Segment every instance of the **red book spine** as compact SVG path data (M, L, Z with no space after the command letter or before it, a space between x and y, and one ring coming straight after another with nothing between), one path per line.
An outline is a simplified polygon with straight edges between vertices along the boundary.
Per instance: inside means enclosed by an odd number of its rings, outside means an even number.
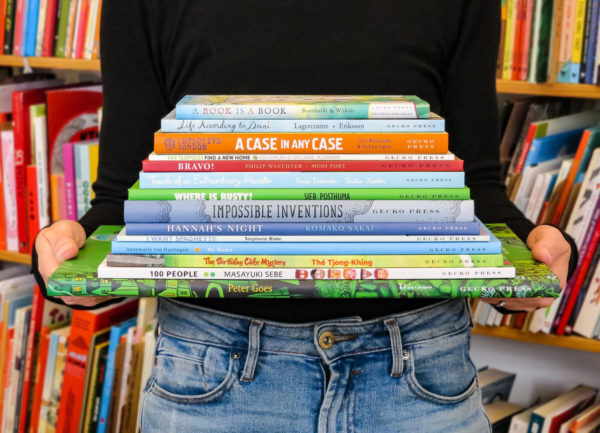
M585 252L575 273L576 278L572 284L568 284L567 288L571 285L571 289L566 297L565 307L563 312L560 316L560 320L556 329L556 334L560 335L564 335L567 324L571 313L577 300L578 294L589 269L594 253L598 245L600 238L600 219L596 224L588 246L585 248Z
M25 0L16 0L15 20L13 40L13 55L22 55L22 39L23 21L25 4Z
M525 4L527 0L516 0L515 8L517 7L516 23L515 27L513 56L512 69L512 80L518 80L520 75L520 71L522 67L522 39L525 22Z
M26 179L26 168L31 160L31 152L29 127L30 128L29 110L25 108L20 92L14 92L12 97L13 111L15 158L16 201L18 226L19 252L24 253L29 253L28 237L26 220L27 216Z
M25 433L31 405L31 389L33 384L31 380L32 376L32 370L33 362L37 357L39 342L39 332L41 328L41 324L44 302L44 298L41 293L39 286L35 285L32 306L30 325L27 341L27 345L24 369L23 382L18 431L20 433Z
M37 167L34 165L27 165L27 187L28 233L28 243L33 249L34 242L39 230L38 196L37 179Z
M515 168L515 174L520 173L522 170L527 157L527 155L531 146L532 142L535 137L535 135L537 128L536 124L531 124L529 127L520 155Z
M525 13L525 20L522 41L521 64L521 68L520 72L519 79L524 81L528 79L527 78L529 67L530 47L532 28L533 14L534 4L534 0L526 0Z
M86 373L89 362L89 350L93 334L114 324L134 316L137 312L138 302L125 302L104 309L95 311L77 310L73 311L71 330L68 341L68 349L65 366L57 423L56 433L72 433L78 431L84 397Z
M45 379L46 365L48 355L49 337L49 333L50 331L48 326L43 326L40 331L39 342L39 347L33 383L33 397L31 407L31 413L28 432L31 433L36 433L38 429L41 404L42 400L43 384Z
M0 3L0 54L4 54L4 44L5 33L6 11L6 0L1 0Z
M454 160L426 161L314 161L307 160L303 161L152 161L145 159L143 163L143 171L148 172L254 172L271 171L275 172L292 171L320 172L325 171L422 171L463 171L463 161L459 159Z
M75 46L74 55L75 58L84 58L85 39L87 27L89 10L90 8L90 0L81 0L81 4L79 10L79 16L76 22L78 23L77 38L75 42Z
M56 22L56 11L58 0L48 0L45 21L42 49L42 56L47 57L52 57L54 50L54 33Z

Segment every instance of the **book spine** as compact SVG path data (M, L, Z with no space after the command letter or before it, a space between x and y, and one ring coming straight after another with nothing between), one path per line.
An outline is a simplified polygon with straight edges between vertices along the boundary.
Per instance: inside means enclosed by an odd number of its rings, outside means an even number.
M562 21L558 71L557 80L558 82L569 83L572 52L573 41L574 37L574 20L576 4L577 0L564 0L564 4Z
M600 261L600 249L596 249L583 281L572 310L571 314L570 314L565 327L565 334L572 334L573 328L586 298L588 290L592 287L593 277Z
M474 205L472 200L455 201L451 200L414 200L398 201L394 200L312 201L291 201L259 200L250 202L240 201L219 201L186 200L182 201L124 201L124 219L126 223L171 223L218 222L228 223L265 222L403 222L468 222L474 220Z
M92 43L92 59L98 59L100 52L100 36L101 20L101 16L102 6L103 0L98 0L97 13L94 35ZM101 122L99 119L99 125ZM101 111L100 114L101 116Z
M78 30L77 21L79 14L80 7L83 0L72 0L68 16L67 28L65 42L65 57L72 58L74 53L74 43L76 31Z
M568 80L571 83L579 83L582 54L585 21L586 9L586 0L576 0L573 34L573 42L571 54L571 63L570 74Z
M511 79L512 75L515 32L516 32L516 16L518 0L507 0L507 13L504 48L504 60L502 72L502 79Z
M582 306L579 314L576 319L573 329L574 332L580 335L590 338L594 337L596 334L597 321L600 321L600 265L595 268L591 281L592 282L588 289Z
M263 280L140 280L139 286L136 280L123 279L119 280L88 279L88 285L71 286L72 282L49 279L48 294L64 296L67 291L77 286L77 295L112 296L136 296L140 297L153 296L189 298L270 298L286 299L293 298L351 298L355 299L392 298L405 298L504 297L557 297L558 285L544 280L517 277L505 279L505 284L498 288L497 279L455 280L412 279L404 280ZM95 287L88 292L88 287Z
M15 15L15 22L13 34L13 41L12 54L17 55L22 55L22 37L23 23L24 9L26 0L13 0L16 2Z
M4 46L5 30L6 22L7 0L1 0L0 3L0 54L4 54Z
M260 162L252 161L210 161L202 162L186 161L155 161L143 160L143 172L244 172L267 171L368 171L463 171L463 160L456 159L451 161L319 161Z
M89 206L89 155L88 153L89 149L87 145L75 145L74 148L75 173L76 185L77 220L85 214L86 207Z
M301 135L288 133L267 134L221 133L210 134L204 133L175 133L157 132L154 136L154 153L183 154L208 153L221 154L225 153L264 154L280 153L285 154L321 154L325 153L340 154L354 154L358 153L367 154L391 153L396 154L408 153L417 154L448 154L448 134L443 132L427 133L401 133L376 135L359 133L321 134L306 133Z
M97 21L96 17L99 12L98 9L98 0L90 0L89 9L87 16L87 21L85 35L82 57L88 59L92 59L93 40L95 32L95 26Z
M540 11L539 24L537 32L537 52L536 61L534 65L535 69L531 71L535 83L542 83L548 80L549 65L551 58L552 38L553 4L553 0L537 0L542 2Z
M258 119L262 120L271 119L363 119L376 118L399 119L403 118L412 119L429 117L429 104L423 101L416 102L411 100L399 101L356 102L352 101L342 102L293 103L279 102L265 102L257 104L194 103L193 96L188 96L176 104L176 119Z
M35 39L37 35L37 31L38 17L40 6L40 0L28 0L27 23L26 28L24 48L24 56L35 56Z
M352 235L455 235L476 235L480 233L480 227L478 222L446 223L416 222L394 223L257 223L241 223L183 223L179 224L151 223L126 223L126 232L131 235L241 235L261 235L288 236L321 234Z
M584 26L583 39L581 53L581 57L579 75L577 78L577 83L585 83L587 70L587 66L588 56L590 45L590 32L591 30L590 26L592 18L592 14L593 0L586 0L586 6Z
M94 198L95 194L92 188L92 186L95 182L97 178L99 157L99 148L98 144L93 144L89 146L88 155L89 153L89 174L90 178L89 183L89 194L90 200ZM89 202L87 204L86 213L91 206Z
M90 2L92 0L81 0L80 6L77 12L76 27L77 25L76 31L74 35L73 46L74 46L73 53L73 58L83 58L84 50L85 39L88 21L89 20Z
M15 26L15 14L16 4L17 0L6 0L6 13L5 17L4 40L3 53L7 55L13 53L14 30Z
M598 30L600 6L600 0L591 0L592 2L591 16L589 28L589 43L587 55L584 84L595 84L594 78L595 62L598 38Z
M60 5L57 12L57 20L55 36L54 51L56 57L66 57L65 47L66 47L67 30L68 25L71 6L77 0L60 0Z
M521 67L519 73L519 79L525 81L527 78L529 71L529 62L531 54L532 33L536 29L532 29L534 16L534 9L536 0L526 0L525 11L525 19L522 38L522 42L521 61L520 59Z
M52 57L54 50L54 35L56 23L57 7L58 9L59 0L47 0L47 6L45 18L43 38L42 47L42 56L47 57Z
M7 250L6 229L7 228L6 221L5 205L4 188L4 166L2 154L2 147L0 143L0 250ZM0 320L0 329L3 323ZM0 335L0 345L2 340ZM0 139L1 142L1 136Z
M17 209L15 168L14 141L13 131L6 130L1 132L3 175L3 180L6 222L6 234L7 250L12 251L19 251L19 243Z
M585 252L575 273L576 277L571 280L568 285L571 290L565 295L564 309L556 315L559 320L555 330L558 335L563 335L570 315L572 311L580 289L590 266L591 261L600 239L600 223L598 223L598 219L596 219L596 224L591 227L595 227L593 233L590 237L589 245L582 245L582 252Z
M38 191L38 215L40 227L44 227L50 224L50 188L48 174L49 172L46 121L46 113L44 105L38 105L36 110L32 109L32 114L35 110L35 116L30 116L30 121L33 125L34 132L34 145L37 171Z
M170 236L144 235L120 235L115 238L119 241L130 242L485 242L489 241L489 236L452 236L417 236L395 235L351 235L329 235L285 236L199 236L177 235Z
M599 82L598 77L600 70L600 25L597 25L595 32L596 34L596 46L594 62L593 69L593 78L592 82L593 84L597 84ZM600 17L599 20L600 22Z
M64 175L65 191L66 213L66 218L75 221L77 220L77 201L75 171L74 146L72 142L63 144L63 161Z
M36 357L35 366L35 370L33 378L32 400L30 417L27 421L28 424L27 429L27 433L36 433L38 429L40 413L40 409L42 402L42 395L45 379L46 367L48 355L49 339L49 330L48 326L43 326L40 331L38 356Z
M524 33L526 9L526 4L528 0L516 0L514 6L516 10L516 19L514 31L514 34L512 66L510 75L510 79L515 80L519 80L520 74L522 67L523 33Z
M257 254L294 255L321 254L325 255L348 254L372 254L376 255L397 254L497 254L501 253L501 245L499 241L494 241L478 243L472 242L465 243L457 242L450 243L444 242L418 243L350 243L273 243L269 244L259 243L239 243L232 242L222 243L184 243L170 242L166 243L124 242L112 240L112 254L166 254L186 255L229 254L250 255Z
M128 200L365 200L369 199L378 200L466 200L470 199L470 191L468 187L460 188L383 188L379 189L373 188L354 188L345 190L320 188L307 189L289 188L241 189L237 190L231 189L188 189L184 191L177 189L143 189L136 187L128 189Z
M544 417L534 412L532 412L530 419L528 431L530 433L542 433L543 431L542 429L544 425Z
M30 134L29 130L32 120L30 114L24 109L22 99L19 93L15 92L12 98L14 123L13 121L13 149L14 173L15 179L13 185L16 189L16 217L18 221L23 223L18 224L19 238L18 251L22 253L30 253L27 243L28 238L27 231L27 224L25 224L27 212L26 187L26 166L31 162L31 151Z
M440 154L378 154L374 153L368 154L322 154L318 153L308 154L240 154L209 154L205 153L189 154L160 154L152 152L148 157L148 161L251 161L255 162L260 161L295 161L299 160L310 161L342 161L340 160L352 161L452 161L456 159L452 153Z
M404 279L422 279L497 278L512 278L516 275L513 267L492 268L488 267L482 268L320 268L316 269L308 268L257 269L249 268L242 269L230 268L224 268L205 270L201 270L197 268L158 268L136 267L120 267L110 268L100 265L98 272L98 278L154 279L259 279L282 280L294 279L305 280L373 280Z
M255 119L247 119L239 120L235 119L207 120L190 119L186 120L167 117L161 119L161 131L165 133L288 133L387 133L424 133L443 132L445 127L444 119L351 119L345 120L323 119L318 120L300 119L296 120L280 119L271 120Z
M37 166L33 165L27 165L27 188L28 210L28 244L33 247L37 234L43 226L40 226L39 212L38 207L37 169Z
M180 188L184 189L209 187L214 188L272 188L276 186L280 188L316 188L324 186L333 188L464 188L464 172L419 172L415 174L408 172L336 172L263 172L241 173L228 172L214 173L147 173L141 172L139 178L140 188ZM89 191L89 176L86 176L87 186Z
M40 0L37 22L35 40L35 50L34 55L38 57L42 56L42 49L44 33L44 29L45 21L49 0Z
M146 259L129 261L131 256L107 254L106 265L113 268L120 267L140 267L144 265L155 268L268 268L272 269L287 268L345 268L354 267L377 268L460 268L483 267L499 267L504 266L504 260L501 254L482 254L460 255L445 254L401 255L337 255L333 256L315 255L168 255L152 258L153 263L147 263Z

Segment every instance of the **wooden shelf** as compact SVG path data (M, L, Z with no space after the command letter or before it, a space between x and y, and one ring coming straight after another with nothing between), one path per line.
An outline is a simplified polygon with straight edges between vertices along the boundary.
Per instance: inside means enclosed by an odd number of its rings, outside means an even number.
M494 337L516 340L526 343L532 343L579 350L591 352L600 353L600 340L590 339L577 336L561 336L550 334L522 332L518 329L505 327L492 327L476 325L473 330L473 334Z
M96 59L95 60L49 57L27 57L27 61L32 68L63 69L100 71L100 60ZM0 55L0 66L10 66L23 67L24 63L22 56L4 55Z
M5 261L24 264L31 264L31 256L28 254L23 254L15 252L7 251L0 250L0 261Z
M496 82L497 92L504 94L519 94L534 95L579 98L586 98L595 99L600 98L600 86L583 84L572 84L554 83L534 84L522 81L515 81L499 79Z

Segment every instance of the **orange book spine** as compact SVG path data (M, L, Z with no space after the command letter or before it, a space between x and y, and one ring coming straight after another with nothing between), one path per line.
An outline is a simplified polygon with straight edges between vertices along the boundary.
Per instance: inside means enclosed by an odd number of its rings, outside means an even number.
M586 129L583 134L581 139L568 175L565 181L565 184L560 197L557 203L555 212L552 216L551 223L557 225L559 224L567 203L569 195L574 184L576 176L578 172L588 143L591 137L591 130Z
M56 433L78 432L84 397L86 373L90 361L88 348L91 344L94 333L136 315L138 302L125 302L103 309L94 311L78 310L73 311L70 334L68 341L68 351L65 364L64 376L57 421Z
M156 132L154 139L154 152L166 154L171 153L176 154L199 153L269 153L292 154L333 153L341 154L364 153L382 154L389 153L439 154L448 153L448 136L447 132L425 133L324 133L320 134L304 133L199 133L168 133Z
M43 326L40 331L38 355L36 365L33 386L33 398L31 408L30 419L28 431L30 433L35 433L39 424L39 420L43 389L43 385L45 378L47 357L48 357L49 336L50 330L49 326Z

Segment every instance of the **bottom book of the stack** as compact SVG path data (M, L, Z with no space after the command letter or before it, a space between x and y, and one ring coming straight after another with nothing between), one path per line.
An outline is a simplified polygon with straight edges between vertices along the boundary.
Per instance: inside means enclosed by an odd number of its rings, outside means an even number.
M377 278L375 269L366 269L371 279L340 278L331 280L326 274L333 269L324 269L323 278L313 278L318 269L294 269L295 279L229 279L215 277L225 275L212 268L200 269L202 277L180 278L106 278L102 273L108 271L106 259L111 252L111 240L122 230L121 226L102 226L92 234L76 258L63 263L48 280L47 290L50 296L151 296L193 298L229 298L435 298L462 297L557 297L559 293L558 279L547 266L534 260L529 250L505 224L489 224L489 229L501 241L504 260L503 266L496 266L496 270L487 276L481 274L470 277L461 276L456 270L476 270L469 256L463 256L463 265L456 261L452 272L459 277L433 278L388 278ZM162 270L166 276L169 268L156 266L156 262L149 268L157 272ZM363 269L357 268L352 274L366 275ZM432 271L432 266L423 263L422 267ZM343 276L344 268L334 269ZM97 270L102 263L101 278ZM399 268L393 275L400 274L403 270ZM130 260L134 267L139 267L134 260ZM298 278L312 273L312 277ZM273 268L272 273L283 269ZM502 277L497 275L511 275Z

